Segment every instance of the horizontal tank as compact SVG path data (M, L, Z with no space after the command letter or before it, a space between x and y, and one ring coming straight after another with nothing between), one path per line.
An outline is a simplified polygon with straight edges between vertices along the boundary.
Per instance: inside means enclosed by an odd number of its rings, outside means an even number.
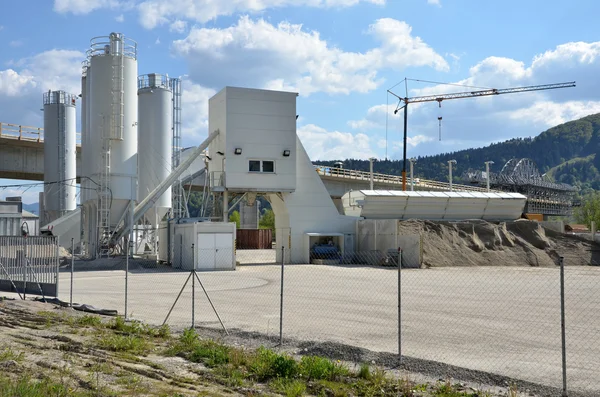
M43 95L44 122L44 187L45 219L40 221L45 224L61 217L76 208L76 96L62 91L49 91Z
M88 99L89 145L91 149L90 160L90 175L93 181L101 187L108 174L108 189L110 193L110 227L115 227L125 212L130 200L137 200L137 121L138 113L137 90L137 46L135 42L118 33L112 33L107 37L92 38L88 56L91 73L87 74L88 86Z
M138 176L138 199L142 200L157 187L159 183L166 179L172 170L172 131L173 97L168 76L157 74L141 75L138 80L138 165L139 169ZM145 214L146 219L149 224L157 226L160 221L169 210L171 206L171 189L168 190L157 200L155 206Z

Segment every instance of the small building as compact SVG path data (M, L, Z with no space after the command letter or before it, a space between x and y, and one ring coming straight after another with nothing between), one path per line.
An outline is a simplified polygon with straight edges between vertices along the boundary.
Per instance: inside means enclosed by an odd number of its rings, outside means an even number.
M0 236L20 236L26 234L31 236L35 236L39 235L39 217L32 213L23 209L23 205L20 197L7 197L6 201L0 201Z

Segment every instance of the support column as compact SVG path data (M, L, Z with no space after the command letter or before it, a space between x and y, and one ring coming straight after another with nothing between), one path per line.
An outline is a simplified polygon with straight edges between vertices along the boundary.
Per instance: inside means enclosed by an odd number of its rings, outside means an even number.
M229 217L228 196L228 191L225 189L223 192L223 222L227 222L229 221Z

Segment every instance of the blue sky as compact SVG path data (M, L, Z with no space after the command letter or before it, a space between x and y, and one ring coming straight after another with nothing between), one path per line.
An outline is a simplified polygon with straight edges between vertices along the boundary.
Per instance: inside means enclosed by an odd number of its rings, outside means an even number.
M590 0L573 1L373 0L41 0L7 3L0 26L0 122L42 126L41 101L43 91L61 89L79 94L80 65L91 38L119 31L138 42L139 73L166 73L172 76L184 76L183 117L184 145L198 144L207 133L207 99L226 85L298 91L299 136L312 159L387 157L397 159L401 156L400 120L389 112L386 142L386 89L407 78L499 88L577 80L577 88L444 102L440 111L435 102L411 107L409 114L409 155L426 155L485 145L514 137L532 136L557 124L600 111L600 98L597 75L600 64L600 43L596 27L600 3ZM463 91L460 87L440 86L410 81L409 95ZM438 115L443 116L442 141L438 140ZM5 189L0 196L19 193ZM402 84L394 90L404 95ZM16 182L0 180L0 185Z

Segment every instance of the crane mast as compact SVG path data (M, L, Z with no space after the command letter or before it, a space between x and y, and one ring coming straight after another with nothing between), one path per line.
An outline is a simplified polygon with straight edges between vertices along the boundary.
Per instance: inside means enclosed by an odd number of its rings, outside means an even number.
M397 114L399 110L404 110L404 115L403 158L402 181L402 190L406 191L406 172L407 150L407 107L409 103L438 102L441 107L441 102L445 100L480 97L516 93L554 89L576 87L575 81L570 82L539 85L518 87L499 89L489 89L452 93L437 95L433 95L413 97L402 97L389 90L386 91L398 99L398 104L393 114Z

